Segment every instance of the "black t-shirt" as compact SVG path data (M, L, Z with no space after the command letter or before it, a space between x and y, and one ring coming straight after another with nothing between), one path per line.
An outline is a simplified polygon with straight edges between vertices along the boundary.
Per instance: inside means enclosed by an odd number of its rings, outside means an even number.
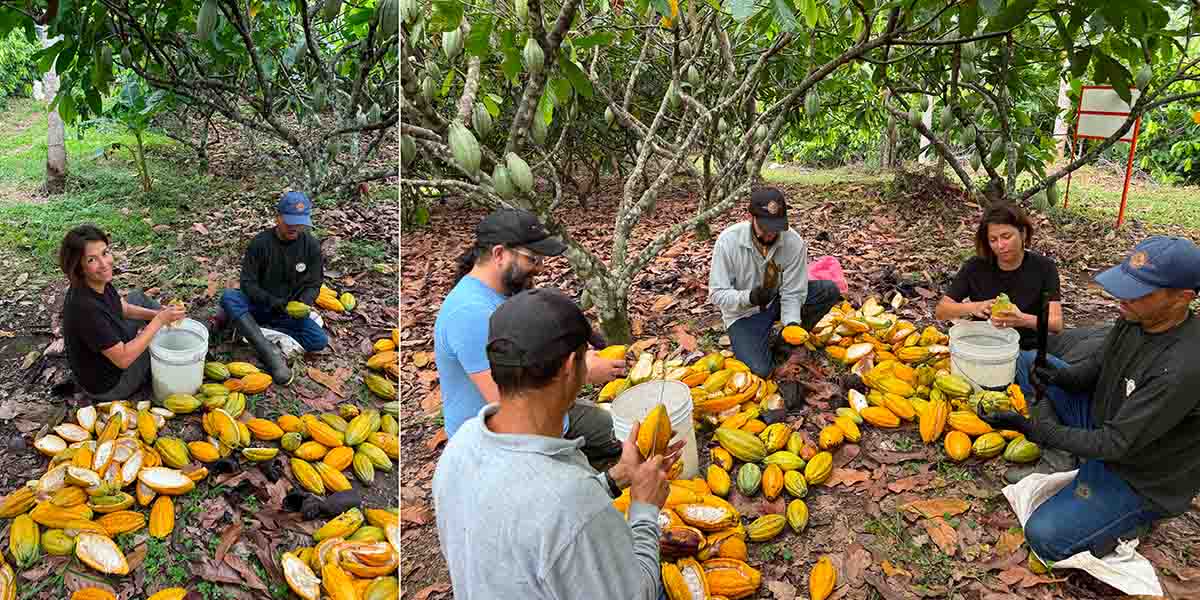
M1049 291L1051 301L1061 301L1060 279L1055 263L1045 256L1027 250L1020 266L1012 271L1001 270L995 260L976 256L968 260L959 270L945 295L958 302L968 298L972 301L992 300L1002 293L1007 293L1010 299L1023 313L1036 315L1042 291ZM1018 328L1021 349L1030 349L1036 347L1036 330L1031 328Z
M64 341L70 367L81 387L93 394L102 394L112 389L118 382L123 371L101 353L119 343L131 341L137 335L133 327L124 319L121 299L114 287L108 283L103 294L99 294L89 287L69 287L62 312Z

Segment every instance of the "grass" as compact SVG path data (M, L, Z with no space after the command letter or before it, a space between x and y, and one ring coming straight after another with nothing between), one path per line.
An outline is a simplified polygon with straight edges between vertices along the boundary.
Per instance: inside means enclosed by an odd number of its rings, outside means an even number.
M1142 180L1131 181L1124 220L1136 219L1143 222L1164 225L1178 225L1193 229L1200 229L1200 201L1195 200L1200 193L1200 188L1187 186L1168 186ZM1114 223L1119 210L1123 183L1122 176L1113 176L1110 172L1092 168L1078 170L1073 178L1067 210L1079 213L1093 219ZM1060 191L1065 192L1066 187L1064 183L1059 186Z
M915 584L937 585L946 583L952 575L953 563L932 541L927 540L921 545L915 544L913 531L908 529L902 516L897 513L890 516L871 519L864 523L864 531L878 537L877 543L888 544L886 552L896 564L914 565L919 568L920 575Z
M778 168L766 168L762 170L762 176L765 181L772 183L792 184L810 186L821 186L835 184L853 183L872 184L883 184L890 180L892 176L888 173L881 171L876 173L872 173L856 167L842 167L831 169L813 169L796 166L786 166Z

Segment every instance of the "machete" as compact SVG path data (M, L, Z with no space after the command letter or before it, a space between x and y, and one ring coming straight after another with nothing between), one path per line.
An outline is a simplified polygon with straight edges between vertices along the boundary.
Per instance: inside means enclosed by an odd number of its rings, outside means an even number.
M1043 290L1038 307L1037 320L1037 352L1035 360L1034 368L1047 366L1047 353L1048 337L1050 293ZM1046 386L1040 383L1034 386L1036 393L1036 403L1040 403L1044 396Z

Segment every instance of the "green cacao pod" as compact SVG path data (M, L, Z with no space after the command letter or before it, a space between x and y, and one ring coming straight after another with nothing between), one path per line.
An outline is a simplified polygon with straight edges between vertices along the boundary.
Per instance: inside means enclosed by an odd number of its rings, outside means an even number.
M294 319L303 319L308 318L311 308L306 304L296 301L289 301L286 305L286 311L289 316Z
M972 169L976 171L980 169L982 165L979 154L976 152L972 152L970 162Z
M356 447L356 455L360 454L366 456L371 462L376 469L391 472L393 468L391 460L384 450L369 442L363 442Z
M548 134L548 125L543 117L539 113L535 113L531 121L530 134L532 139L537 145L541 145L545 144Z
M1145 89L1151 80L1153 73L1152 68L1150 64L1144 64L1139 70L1135 77L1135 86L1140 90L1145 90Z
M922 120L921 114L916 105L914 104L910 109L907 117L910 125L915 128L921 124Z
M506 153L505 161L512 181L517 190L521 193L528 193L533 190L534 181L532 172L529 166L523 159L513 152Z
M371 485L374 481L374 465L366 455L356 452L352 462L352 468L355 475L364 485Z
M494 123L492 118L485 105L481 103L476 103L472 112L472 124L480 139L484 139L490 136L494 128Z
M227 396L230 390L221 384L206 383L201 385L200 393L205 396Z
M522 60L525 70L532 75L537 75L541 73L544 67L544 52L534 38L530 37L527 41L522 52Z
M814 88L807 93L804 105L806 114L810 117L815 117L819 112L821 104L820 103L820 99Z
M615 121L615 115L611 107L606 107L604 114L604 119L607 127L612 127Z
M719 427L714 434L720 445L741 461L749 463L759 462L766 458L766 447L761 439L748 431L723 427Z
M954 116L951 107L947 106L942 109L940 116L940 125L943 130L950 130L954 123Z
M513 0L514 14L520 26L523 28L528 18L528 0Z
M1018 463L1026 463L1033 462L1039 459L1041 454L1040 447L1036 444L1026 439L1022 436L1009 441L1007 446L1003 454L1003 458L1008 461Z
M503 164L497 164L494 169L492 175L492 180L493 190L502 198L506 200L511 198L514 194L515 190L508 170Z
M669 103L672 109L677 109L680 107L682 102L678 86L672 84L668 90L669 96Z
M442 47L444 54L447 59L452 61L462 52L463 46L463 42L461 29L456 28L442 33Z
M481 159L481 151L474 135L457 120L450 125L448 140L455 160L461 168L472 176L478 172Z
M928 96L924 95L920 95L919 106L921 112L927 111L929 108L929 101Z
M187 445L180 439L173 437L159 437L156 441L154 448L158 453L166 466L177 469L180 469L188 465L191 460L190 453Z
M985 459L995 457L1005 450L1006 442L1000 433L996 432L991 432L979 436L974 442L972 446L972 453L976 456Z
M396 34L399 26L400 14L400 8L397 0L380 0L376 9L376 15L378 22L378 27L385 37L390 37ZM414 15L415 10L409 10L407 16Z
M758 492L761 484L762 476L762 472L759 466L753 463L745 463L739 469L737 476L736 483L740 493L745 496L752 496Z
M124 66L128 66L132 64L133 60L132 54L130 49L127 45L122 49L121 56L122 62Z
M699 70L694 65L688 66L687 75L687 79L693 88L700 88L702 84L701 76Z
M1058 202L1059 198L1057 185L1057 181L1056 181L1049 184L1049 185L1046 189L1046 194L1047 200L1050 206L1056 206Z
M53 556L67 556L73 553L75 544L74 537L69 536L61 529L49 529L41 537L41 544L46 553Z
M805 462L798 454L785 450L781 450L773 453L765 458L763 462L768 465L773 464L777 464L783 471L792 471L804 468Z
M426 103L432 103L436 91L436 84L434 80L431 76L428 75L422 79L422 97Z
M280 445L286 452L294 452L303 442L303 436L298 432L290 432L283 435L280 439Z
M391 414L385 414L380 417L380 430L388 433L395 434L399 434L398 422Z
M723 118L719 118L717 127L718 133L723 134L728 131L728 123Z
M973 63L968 61L965 61L961 63L960 72L963 81L970 82L977 78L977 71Z
M756 142L761 142L765 140L768 133L768 129L766 125L762 124L757 127L754 134L754 138Z
M326 22L332 21L338 17L341 11L342 0L325 0L325 1L322 7L322 16Z
M216 0L204 0L200 8L197 19L196 34L197 38L203 40L208 38L215 29L220 15Z
M402 164L407 165L415 158L417 149L415 141L411 136L405 135L401 135L401 150Z

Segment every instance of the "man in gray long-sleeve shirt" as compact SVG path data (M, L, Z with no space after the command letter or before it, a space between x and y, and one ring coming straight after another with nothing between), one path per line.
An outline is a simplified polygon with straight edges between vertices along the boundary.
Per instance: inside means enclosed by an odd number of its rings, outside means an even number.
M749 206L750 219L730 226L721 233L715 245L710 269L709 301L720 308L734 354L756 374L765 378L773 369L771 338L774 323L779 320L785 325L800 325L809 330L841 299L840 291L832 281L808 281L807 243L796 232L788 227L786 199L776 188L759 188L752 193Z
M576 304L554 289L536 289L517 294L498 307L490 318L487 351L492 376L500 391L500 403L485 405L477 417L467 420L445 447L434 474L433 491L440 544L449 568L455 599L464 600L504 598L537 599L601 599L658 600L661 591L658 514L669 493L666 466L674 463L678 447L643 461L636 447L637 425L625 442L619 463L603 474L593 470L580 450L584 440L562 440L562 421L587 377L586 354L591 328ZM631 486L628 522L611 504L625 485Z

